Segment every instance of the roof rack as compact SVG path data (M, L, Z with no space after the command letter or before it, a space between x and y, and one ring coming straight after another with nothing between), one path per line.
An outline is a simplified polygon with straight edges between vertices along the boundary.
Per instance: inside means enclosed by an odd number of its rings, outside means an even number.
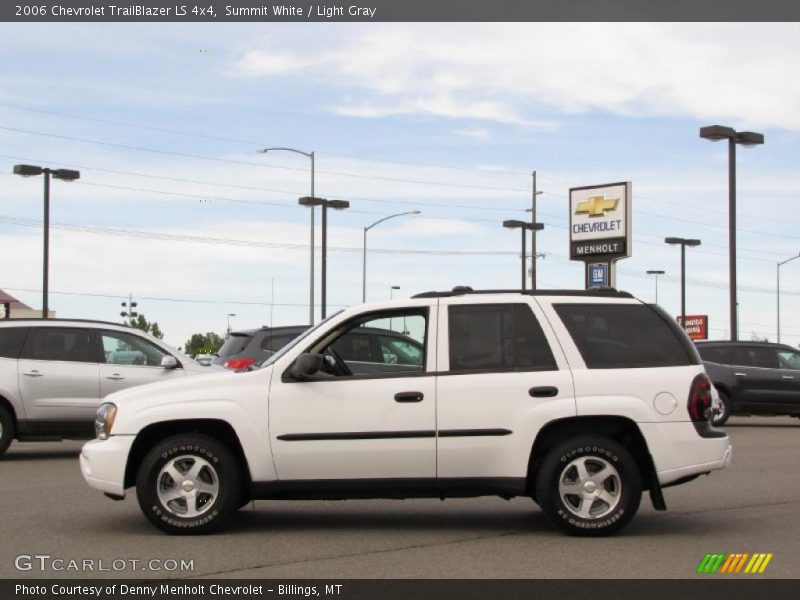
M74 318L51 318L43 319L39 317L13 317L0 320L0 323L15 322L31 322L41 324L45 324L50 322L61 323L69 322L90 323L132 328L129 324L125 323L105 321L101 320Z
M411 297L416 298L427 298L450 297L475 294L518 294L534 296L576 296L629 298L633 298L632 294L624 291L619 291L612 287L600 287L583 290L549 289L528 290L512 289L476 290L468 286L457 286L449 291L433 291L420 293Z

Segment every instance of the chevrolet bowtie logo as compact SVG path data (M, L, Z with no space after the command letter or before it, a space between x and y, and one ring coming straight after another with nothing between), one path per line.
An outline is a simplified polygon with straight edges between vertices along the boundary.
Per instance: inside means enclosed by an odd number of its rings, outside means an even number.
M575 211L575 215L586 214L590 217L602 217L606 212L615 210L621 198L607 198L604 196L592 196L585 201L578 204Z

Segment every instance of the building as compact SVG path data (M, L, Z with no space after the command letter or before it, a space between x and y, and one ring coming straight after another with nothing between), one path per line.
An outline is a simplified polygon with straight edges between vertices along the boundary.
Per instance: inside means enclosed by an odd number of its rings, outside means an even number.
M41 318L42 314L41 309L34 309L3 290L0 288L0 318ZM55 318L55 311L48 309L48 318Z

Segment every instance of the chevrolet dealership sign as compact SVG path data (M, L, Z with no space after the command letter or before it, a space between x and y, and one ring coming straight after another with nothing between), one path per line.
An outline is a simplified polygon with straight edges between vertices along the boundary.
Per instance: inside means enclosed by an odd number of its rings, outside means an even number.
M597 259L612 260L629 257L631 253L631 182L609 184L575 188L570 188L570 257L574 260L593 260Z

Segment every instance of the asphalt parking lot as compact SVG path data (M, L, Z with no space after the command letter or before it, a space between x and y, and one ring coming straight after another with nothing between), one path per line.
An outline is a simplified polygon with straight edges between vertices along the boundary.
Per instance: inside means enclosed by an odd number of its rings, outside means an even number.
M747 577L800 578L800 420L793 418L733 418L727 428L735 443L732 468L665 491L669 511L656 513L646 497L637 518L619 536L603 539L567 538L550 528L533 501L497 499L316 502L258 502L237 514L224 532L204 537L169 537L152 528L140 513L134 496L117 503L88 488L80 475L77 460L80 442L14 444L0 463L0 578L52 577L399 578L645 578L742 577L694 574L706 552L769 552L775 555L764 574ZM18 571L15 564L19 555L49 555L51 559L104 561L107 569L114 559L128 561L121 571L92 572L41 570L35 560L30 571ZM171 568L170 560L193 561L193 570L142 571L142 565L154 559Z

